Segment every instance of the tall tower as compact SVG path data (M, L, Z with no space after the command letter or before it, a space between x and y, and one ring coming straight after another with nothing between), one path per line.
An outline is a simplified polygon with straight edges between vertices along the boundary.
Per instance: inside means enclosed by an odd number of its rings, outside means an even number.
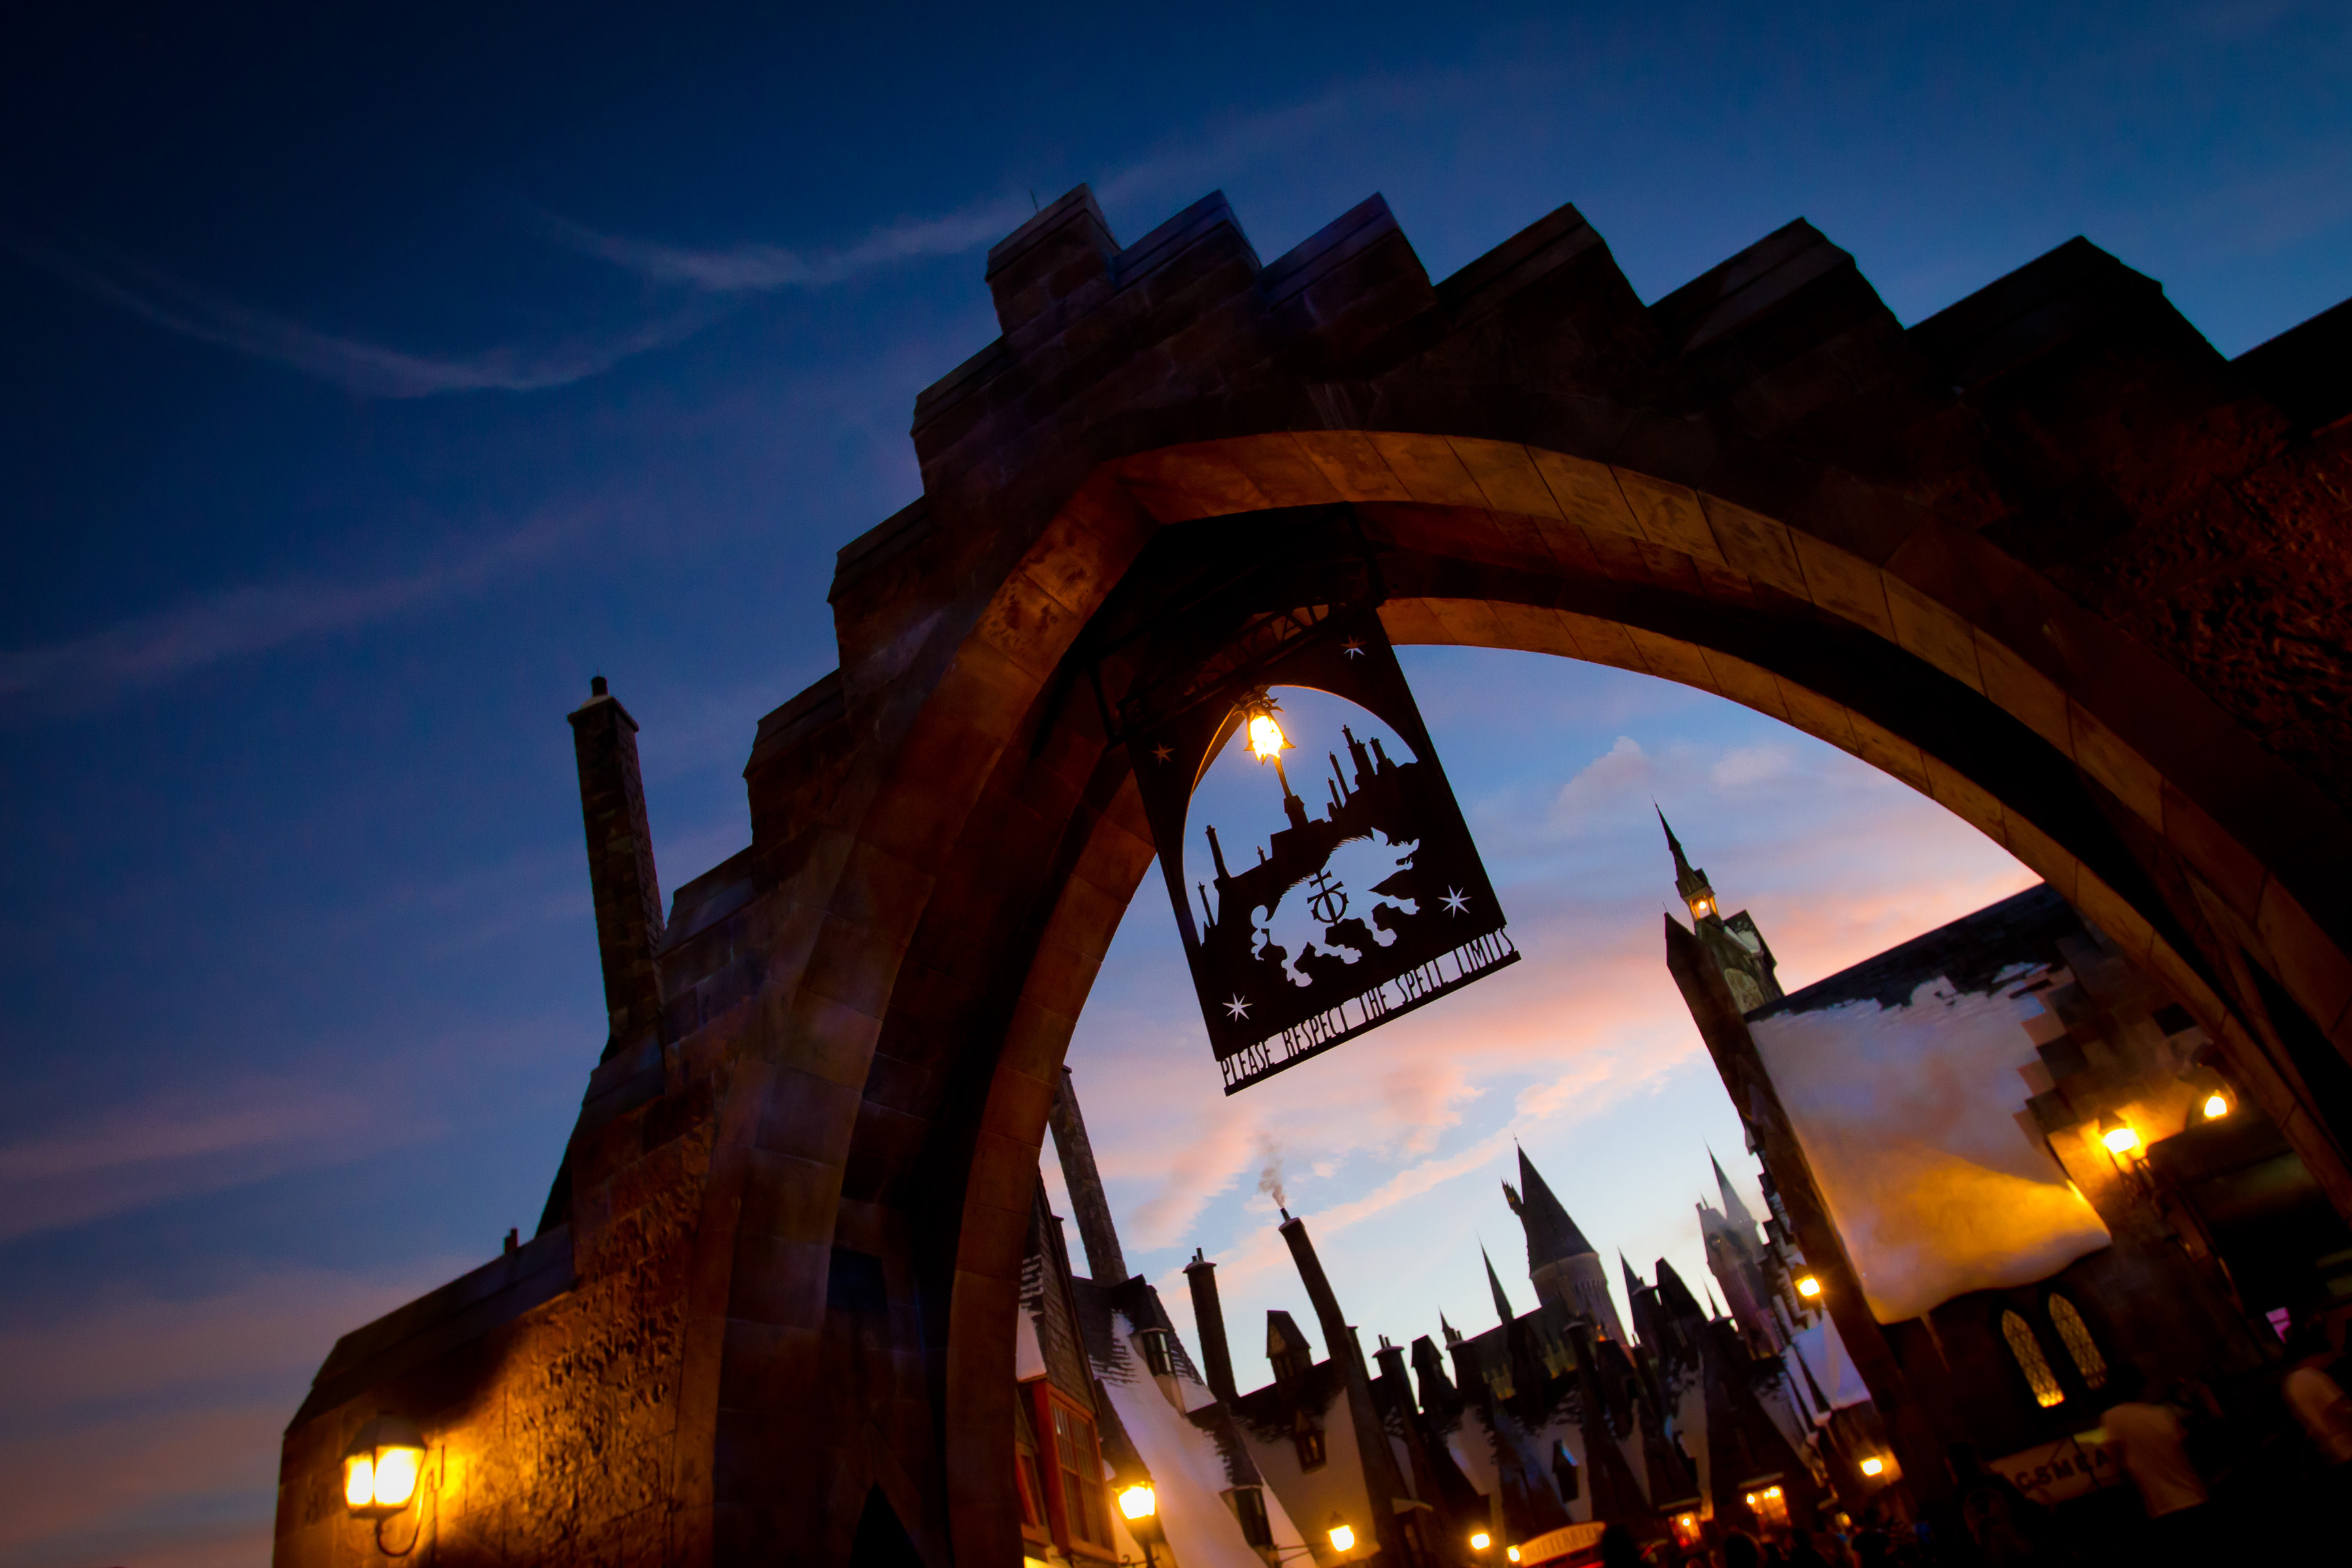
M1704 870L1693 867L1660 809L1659 816L1675 864L1676 890L1691 912L1694 929L1722 973L1737 1005L1746 1014L1780 998L1784 994L1776 978L1777 963L1753 918L1745 910L1726 918L1720 911L1719 901Z
M1628 1338L1612 1296L1604 1264L1521 1149L1519 1155L1520 1189L1502 1184L1507 1200L1522 1223L1528 1243L1529 1276L1540 1298L1556 1302L1571 1312L1593 1319L1601 1333L1623 1345Z

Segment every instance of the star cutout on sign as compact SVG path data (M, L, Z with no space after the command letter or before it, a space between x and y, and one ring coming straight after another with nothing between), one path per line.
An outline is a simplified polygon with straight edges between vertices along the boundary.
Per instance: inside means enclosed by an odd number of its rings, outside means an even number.
M1227 1010L1230 1019L1238 1020L1245 1019L1252 1005L1236 994L1223 1005Z
M1156 763L1166 763L1172 754L1172 748L1164 742L1151 748L1151 754Z
M1352 658L1363 657L1365 651L1360 639L1351 638L1343 644L1343 652L1346 657Z
M1449 888L1447 894L1443 900L1443 906L1449 915L1465 912L1468 900L1467 897L1458 889Z

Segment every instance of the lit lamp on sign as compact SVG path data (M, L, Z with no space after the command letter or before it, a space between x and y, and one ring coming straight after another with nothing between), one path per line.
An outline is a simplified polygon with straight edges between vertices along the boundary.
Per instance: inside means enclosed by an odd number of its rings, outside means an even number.
M1796 1290L1800 1297L1809 1300L1818 1300L1823 1292L1822 1283L1815 1275L1808 1273L1799 1276L1794 1282Z
M1473 1551L1483 1552L1489 1549L1493 1541L1488 1531L1479 1531L1472 1533L1469 1538L1469 1544Z
M421 1432L411 1423L391 1415L380 1415L362 1428L343 1454L343 1493L346 1509L353 1517L383 1521L406 1511L416 1492L426 1449Z
M2141 1141L2136 1130L2113 1112L2102 1114L2099 1124L2100 1141L2105 1149L2119 1159L2127 1158L2139 1149Z
M1333 1552L1343 1554L1351 1552L1356 1542L1355 1531L1338 1514L1333 1513L1328 1533Z

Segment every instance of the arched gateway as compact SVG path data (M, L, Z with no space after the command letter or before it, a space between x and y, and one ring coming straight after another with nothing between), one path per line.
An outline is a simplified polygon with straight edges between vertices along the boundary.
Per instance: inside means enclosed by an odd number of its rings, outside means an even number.
M1187 594L1230 567L1279 561L1300 594L1361 537L1377 552L1392 638L1556 652L1696 685L1781 718L1904 778L2008 847L2175 989L2347 1213L2352 1028L2352 742L2347 308L2234 362L2222 361L2144 279L2078 239L1906 331L1840 250L1800 221L1645 309L1580 215L1566 207L1435 286L1378 197L1267 266L1213 195L1121 250L1083 186L994 247L988 271L1004 335L916 401L924 498L843 550L832 591L841 668L762 721L747 768L754 844L683 889L663 921L625 712L601 693L575 714L612 1026L538 1238L339 1344L286 1437L276 1552L282 1568L373 1560L375 1542L341 1507L336 1459L355 1429L383 1412L420 1423L434 1451L435 1554L440 1562L844 1564L895 1516L925 1564L1008 1567L1018 1554L1011 1370L1019 1270L1053 1078L1112 932L1153 855L1123 749L1107 743L1088 671L1119 634L1181 618Z

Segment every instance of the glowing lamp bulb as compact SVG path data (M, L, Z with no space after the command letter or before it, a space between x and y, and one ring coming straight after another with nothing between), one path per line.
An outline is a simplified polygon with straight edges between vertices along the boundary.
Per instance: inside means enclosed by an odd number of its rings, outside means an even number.
M344 1493L347 1509L358 1510L372 1507L374 1500L374 1477L373 1458L372 1453L346 1456Z
M416 1492L425 1456L424 1437L414 1425L393 1416L379 1416L362 1428L343 1452L343 1493L347 1510L359 1517L384 1520L405 1510Z
M2210 1096L2203 1103L2203 1114L2209 1120L2219 1119L2226 1116L2230 1110L2229 1102L2223 1094L2217 1092Z
M1517 1546L1507 1547L1507 1555L1509 1562L1516 1563L1521 1561L1520 1549Z
M1329 1529L1328 1537L1335 1552L1345 1553L1352 1550L1356 1542L1355 1531L1344 1522L1337 1521L1335 1517L1335 1521Z
M1473 1533L1469 1538L1469 1543L1474 1551L1485 1552L1491 1544L1491 1536L1487 1531L1480 1531Z
M1801 1297L1810 1300L1820 1298L1823 1288L1816 1276L1807 1274L1799 1277L1795 1282L1796 1290Z
M1884 1473L1885 1467L1885 1460L1881 1458L1874 1456L1863 1459L1859 1467L1863 1475L1869 1477L1877 1477Z
M2137 1132L2128 1125L2119 1125L2105 1131L2102 1134L2102 1142L2105 1147L2113 1153L2120 1155L2129 1153L2138 1147L2140 1141Z
M1251 718L1248 724L1248 743L1251 751L1261 763L1273 759L1288 745L1286 736L1270 711L1261 711Z
M1156 1493L1153 1488L1145 1482L1128 1487L1118 1493L1118 1500L1123 1516L1132 1521L1152 1517L1156 1512Z

